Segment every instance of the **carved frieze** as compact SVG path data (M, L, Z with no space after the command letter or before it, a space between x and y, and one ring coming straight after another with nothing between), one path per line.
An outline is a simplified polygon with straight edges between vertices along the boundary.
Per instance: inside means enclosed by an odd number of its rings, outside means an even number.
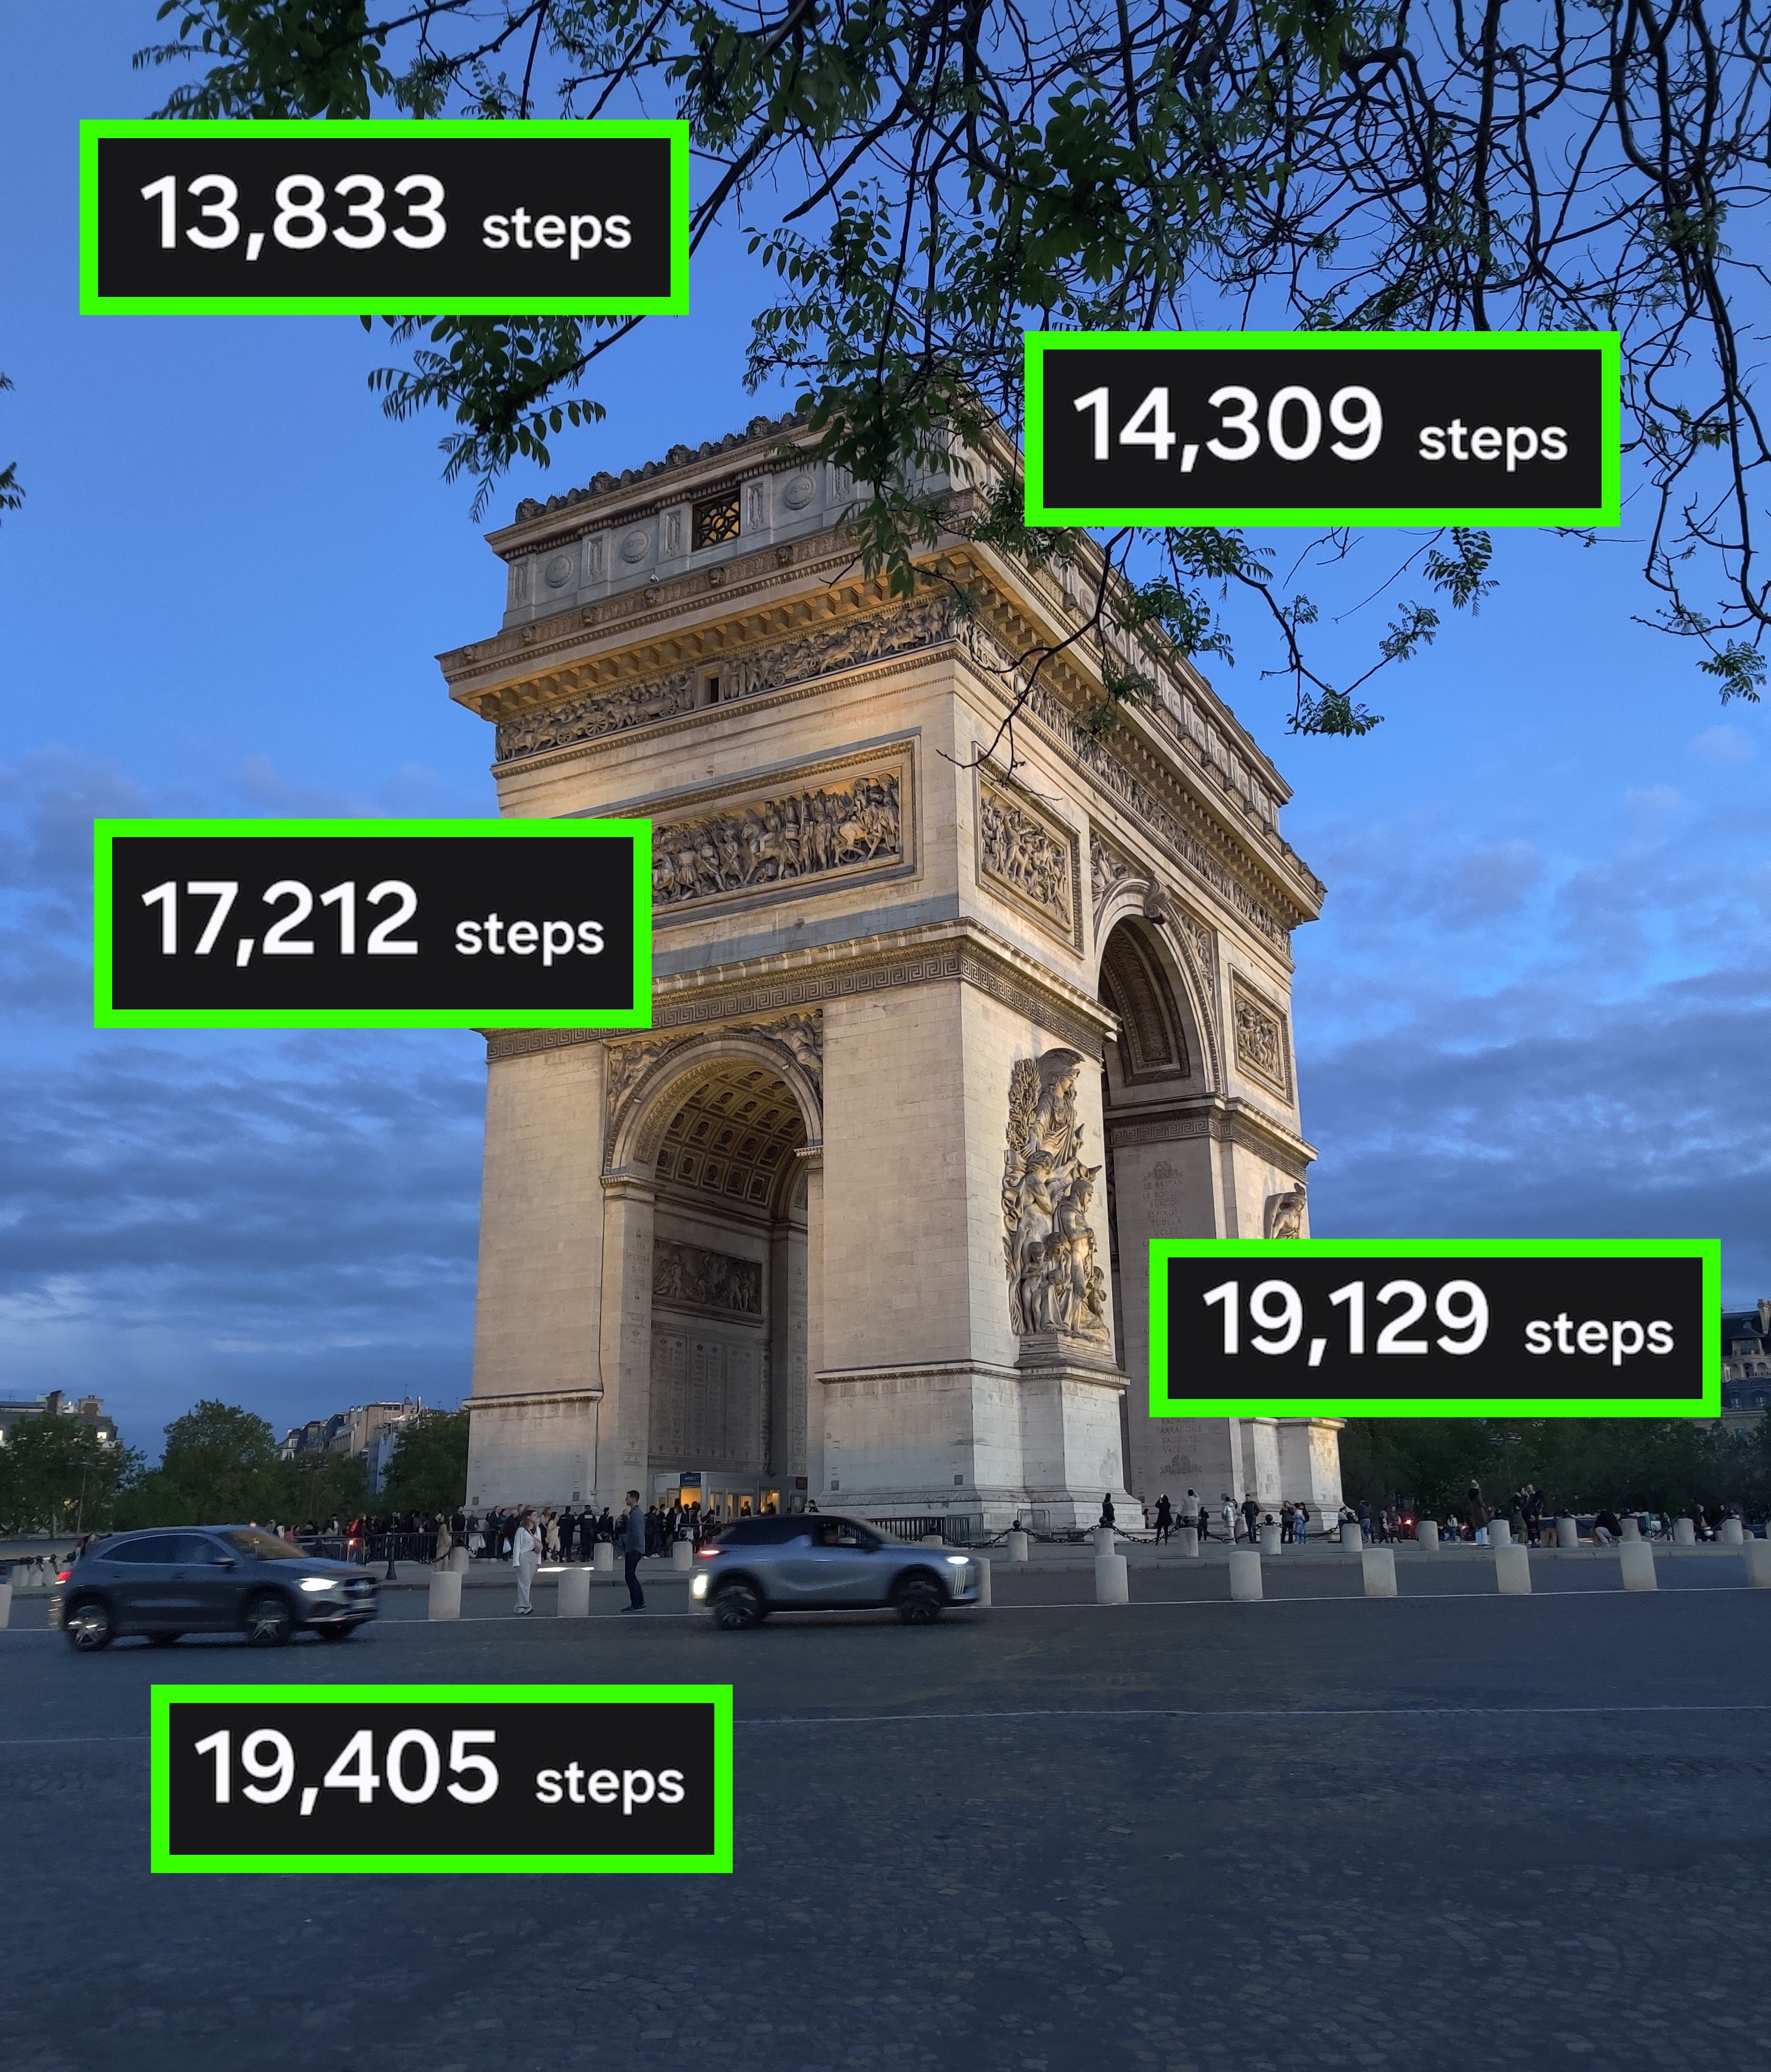
M1144 875L1144 872L1107 842L1098 830L1091 827L1089 846L1092 907L1097 932L1106 900L1116 886L1128 878Z
M720 666L721 705L940 643L951 636L954 615L945 596L927 596L722 659ZM693 668L668 672L617 689L583 695L498 724L497 754L500 761L560 748L677 715L695 707L701 672ZM647 552L651 536L640 530L639 553Z
M1270 1240L1301 1240L1307 1197L1301 1189L1269 1195L1265 1202L1264 1235Z
M1232 974L1232 989L1235 1054L1239 1069L1290 1101L1290 1087L1286 1019L1283 1011L1257 994L1239 974Z
M655 1303L760 1317L762 1312L761 1263L685 1243L654 1240L652 1293Z
M674 910L696 902L811 878L832 878L905 858L900 774L883 767L688 819L655 821L653 876L654 906Z
M980 877L1067 943L1077 944L1076 837L1062 823L980 770L977 795L978 865Z
M1084 1060L1076 1051L1054 1048L1036 1058L1016 1060L1011 1072L1002 1201L1005 1226L1004 1247L1011 1326L1019 1337L1060 1332L1103 1344L1108 1338L1106 1282L1087 1214L1100 1168L1085 1166L1082 1156L1083 1126L1076 1117L1075 1093Z
M822 1014L814 1013L790 1016L766 1023L732 1026L730 1034L760 1035L785 1047L808 1077L822 1098Z
M631 1089L655 1063L687 1039L679 1037L607 1046L605 1071L605 1116L611 1124Z

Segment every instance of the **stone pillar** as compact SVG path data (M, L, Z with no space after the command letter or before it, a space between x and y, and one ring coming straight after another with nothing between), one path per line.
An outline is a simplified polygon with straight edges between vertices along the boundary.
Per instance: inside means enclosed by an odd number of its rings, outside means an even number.
M1029 1558L1029 1537L1025 1531L1011 1530L1006 1538L1009 1559L1013 1563L1026 1563Z
M1576 1548L1580 1544L1577 1522L1572 1517L1558 1517L1555 1522L1556 1543L1559 1548Z
M458 1620L461 1615L462 1578L459 1574L443 1570L432 1572L429 1583L426 1618L433 1621Z
M1260 1549L1263 1555L1270 1557L1277 1557L1280 1552L1283 1544L1283 1528L1277 1523L1263 1523L1260 1528Z
M1532 1590L1529 1551L1525 1548L1511 1547L1494 1552L1497 1591L1502 1594L1531 1594Z
M809 1494L814 1501L823 1501L828 1487L830 1466L826 1452L826 1409L820 1377L825 1367L827 1338L825 1313L828 1282L825 1268L825 1175L821 1149L808 1146L798 1154L806 1167L807 1228L805 1244L806 1321L805 1353L807 1379L805 1454Z
M1393 1549L1387 1546L1365 1550L1362 1556L1363 1589L1366 1597L1395 1597L1398 1595Z
M1127 1561L1124 1556L1108 1552L1097 1554L1094 1563L1096 1601L1098 1604L1124 1605L1128 1602L1128 1575Z
M465 1576L470 1570L470 1556L466 1545L458 1544L451 1547L447 1557L447 1568L449 1572Z
M978 1571L978 1594L976 1602L976 1609L988 1609L992 1607L992 1563L987 1557L975 1557L975 1564Z
M593 1572L612 1573L614 1568L614 1548L613 1543L607 1540L598 1540L594 1543L591 1567Z
M1655 1590L1658 1585L1652 1544L1639 1540L1620 1545L1619 1552L1621 1584L1625 1591Z
M672 1566L673 1572L686 1575L692 1572L694 1560L694 1548L692 1541L686 1539L678 1539L672 1543Z
M1231 1598L1237 1601L1255 1601L1263 1599L1263 1580L1260 1553L1255 1549L1240 1547L1231 1549L1229 1563Z
M1510 1521L1494 1517L1490 1519L1488 1528L1490 1546L1497 1549L1508 1548L1513 1544Z
M590 1611L590 1572L588 1569L575 1565L564 1570L559 1578L557 1598L557 1614L561 1618L588 1618Z
M1639 1542L1642 1539L1639 1516L1631 1513L1624 1515L1621 1519L1621 1537L1624 1543Z
M1305 1501L1313 1519L1337 1516L1344 1500L1339 1456L1339 1434L1346 1420L1337 1419L1282 1419L1276 1424L1281 1498Z
M647 1176L617 1171L605 1182L605 1202L602 1355L605 1392L602 1411L598 1498L619 1518L627 1489L639 1489L643 1503L649 1499L650 1399L655 1194Z
M1719 1540L1721 1544L1739 1546L1743 1544L1744 1537L1740 1519L1736 1517L1727 1517L1721 1521L1719 1529Z
M1197 1527L1188 1525L1177 1528L1175 1536L1178 1543L1181 1553L1184 1557L1197 1559L1199 1555L1199 1543Z
M1417 1520L1415 1529L1416 1544L1428 1553L1436 1553L1439 1548L1440 1540L1438 1523L1435 1520L1424 1519Z
M1682 1546L1694 1546L1696 1543L1694 1521L1688 1517L1679 1517L1673 1521L1673 1540L1675 1544Z

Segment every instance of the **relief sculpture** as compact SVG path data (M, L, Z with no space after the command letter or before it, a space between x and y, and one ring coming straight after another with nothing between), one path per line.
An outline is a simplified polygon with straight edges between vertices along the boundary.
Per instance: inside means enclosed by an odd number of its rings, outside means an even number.
M902 857L899 776L894 772L883 772L654 828L654 904L678 906L695 899L806 878L849 866Z
M655 1240L652 1294L655 1301L722 1309L757 1317L762 1314L762 1265L758 1263L688 1244Z
M1057 1331L1099 1340L1107 1338L1106 1283L1087 1215L1099 1168L1085 1166L1082 1157L1083 1126L1076 1119L1075 1092L1085 1060L1075 1050L1054 1048L1038 1058L1017 1060L1010 1078L1007 1149L1002 1186L1005 1260L1012 1327L1018 1336Z
M1053 918L1066 935L1072 927L1071 850L1069 843L1058 839L1013 800L987 784L980 788L980 852L984 871Z
M1239 984L1234 985L1234 1038L1238 1065L1281 1092L1288 1094L1286 1040L1283 1023L1277 1013L1250 995Z

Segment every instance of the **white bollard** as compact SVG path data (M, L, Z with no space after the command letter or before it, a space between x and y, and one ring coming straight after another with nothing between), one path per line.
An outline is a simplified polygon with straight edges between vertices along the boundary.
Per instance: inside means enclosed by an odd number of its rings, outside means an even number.
M1011 1530L1007 1537L1007 1548L1009 1560L1015 1563L1026 1563L1029 1559L1029 1545L1028 1535L1024 1530Z
M976 1564L979 1571L979 1592L976 1602L976 1609L989 1609L992 1605L992 1564L989 1559L975 1556Z
M1343 1521L1341 1528L1341 1544L1345 1551L1350 1552L1362 1551L1365 1544L1362 1527L1357 1519Z
M1239 1547L1232 1549L1229 1560L1231 1600L1241 1601L1259 1601L1264 1597L1261 1556L1257 1549Z
M611 1541L598 1540L594 1545L592 1563L592 1572L612 1573L615 1567L614 1544Z
M1637 1543L1642 1540L1640 1519L1637 1514L1625 1514L1621 1519L1621 1538L1624 1543Z
M450 1548L447 1558L447 1572L458 1575L465 1575L469 1572L470 1558L468 1548L463 1544L457 1544Z
M590 1614L590 1572L581 1567L572 1566L563 1570L559 1579L557 1597L557 1615L561 1618L587 1618Z
M680 1538L672 1543L672 1566L674 1572L685 1574L692 1572L695 1553L693 1544L690 1540Z
M1365 1550L1362 1558L1364 1593L1366 1597L1395 1597L1398 1595L1393 1549L1387 1546Z
M1577 1521L1572 1517L1562 1516L1555 1519L1556 1544L1559 1548L1577 1548L1580 1544Z
M1439 1548L1439 1528L1436 1520L1420 1519L1416 1522L1415 1531L1416 1544L1424 1551L1430 1553L1437 1552Z
M921 1537L920 1544L927 1546L939 1546L944 1544L943 1536L941 1532L924 1533Z
M1283 1543L1283 1528L1276 1523L1263 1524L1261 1528L1260 1547L1263 1555L1276 1558L1280 1553Z
M1674 1544L1682 1546L1694 1546L1696 1543L1694 1521L1688 1517L1679 1517L1673 1521L1673 1537Z
M1740 1520L1736 1517L1727 1517L1721 1521L1719 1530L1719 1538L1720 1544L1739 1546L1744 1544L1744 1536Z
M12 1588L10 1583L0 1582L0 1630L6 1630L10 1622L10 1612L12 1594Z
M427 1616L430 1621L458 1620L461 1615L462 1579L459 1574L443 1571L433 1572L429 1580Z
M1098 1554L1095 1561L1095 1600L1099 1605L1124 1605L1128 1603L1128 1564L1124 1556L1111 1553Z
M1099 1524L1093 1531L1093 1539L1097 1556L1114 1555L1116 1548L1118 1536L1115 1527Z
M1531 1594L1532 1590L1529 1550L1522 1547L1510 1547L1494 1552L1497 1591L1502 1594Z
M1771 1538L1762 1540L1755 1537L1744 1540L1748 1583L1751 1586L1761 1589L1771 1589Z
M1490 1520L1488 1527L1490 1547L1497 1549L1509 1548L1512 1545L1510 1523L1506 1520L1496 1518Z
M1639 1540L1620 1544L1619 1552L1621 1584L1625 1591L1653 1591L1658 1587L1653 1548L1650 1544Z
M1182 1557L1198 1558L1199 1554L1199 1542L1198 1531L1195 1527L1189 1525L1177 1528L1177 1536Z

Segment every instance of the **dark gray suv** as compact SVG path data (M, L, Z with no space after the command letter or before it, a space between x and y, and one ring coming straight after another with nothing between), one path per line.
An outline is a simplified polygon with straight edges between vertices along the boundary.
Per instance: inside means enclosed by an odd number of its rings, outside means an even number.
M891 1607L910 1624L932 1622L950 1606L976 1604L980 1594L981 1571L972 1556L946 1548L898 1541L863 1521L832 1514L807 1514L738 1520L699 1549L690 1593L723 1628L755 1626L774 1612Z
M121 1634L142 1634L156 1644L169 1645L188 1632L240 1632L252 1646L283 1646L298 1630L310 1630L328 1641L341 1640L376 1614L376 1583L358 1567L313 1556L257 1527L226 1526L122 1533L95 1542L60 1581L50 1604L50 1624L60 1626L77 1651L97 1651Z

